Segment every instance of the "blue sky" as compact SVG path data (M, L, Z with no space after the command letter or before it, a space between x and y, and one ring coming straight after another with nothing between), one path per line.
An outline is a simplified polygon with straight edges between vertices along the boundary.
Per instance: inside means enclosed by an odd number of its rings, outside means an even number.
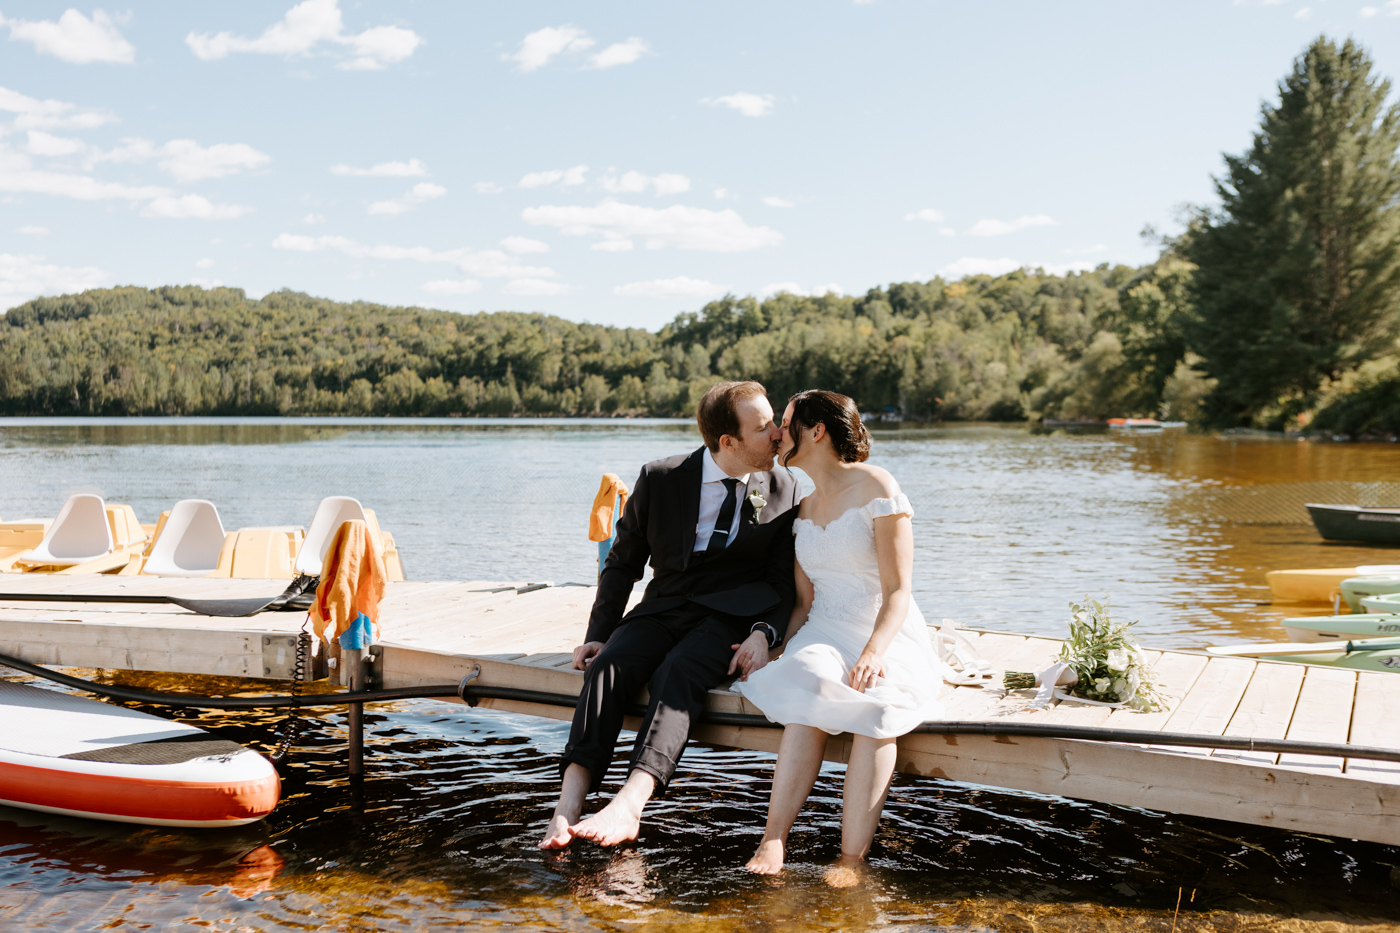
M1361 40L1385 75L1400 74L1400 0L1240 2L712 2L705 5L312 1L76 7L0 0L0 309L42 295L116 284L229 284L256 296L284 287L326 297L463 310L540 310L573 319L654 328L722 293L861 292L878 284L1038 265L1054 270L1152 259L1138 232L1148 223L1169 231L1179 204L1210 202L1221 151L1241 151L1290 62L1319 32Z

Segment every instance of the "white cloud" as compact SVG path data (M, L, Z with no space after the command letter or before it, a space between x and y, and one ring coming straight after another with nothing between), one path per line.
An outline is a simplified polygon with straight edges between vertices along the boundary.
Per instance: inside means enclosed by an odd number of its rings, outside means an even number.
M426 292L439 295L464 295L474 293L480 290L481 283L474 280L435 280L422 284L421 289Z
M939 269L939 275L949 279L957 279L971 275L986 275L997 276L1022 268L1022 263L1016 260L1004 257L995 259L964 257Z
M212 268L215 264L215 260L205 257L195 262L195 267L199 269L205 269Z
M419 160L415 158L407 162L399 161L393 161L377 164L369 168L362 168L354 167L344 164L338 164L331 167L331 173L342 176L363 177L405 177L422 176L427 174L426 166Z
M716 187L713 191L713 196L720 200L736 198L727 188L721 187Z
M326 219L324 215L316 213L309 213L302 218L302 223L309 225L316 225L325 223Z
M1359 11L1359 15L1363 18L1370 18L1375 16L1379 11L1377 7L1362 7Z
M489 278L549 278L557 275L551 268L523 265L516 259L499 250L476 251L466 248L447 250L433 250L426 247L400 247L386 244L366 245L344 237L329 235L314 237L296 234L282 233L271 244L276 249L299 252L338 252L353 258L398 261L410 260L425 263L438 263L454 265L466 274Z
M189 183L210 178L220 178L248 169L258 168L271 162L270 156L242 143L222 143L205 147L190 139L176 139L159 146L141 138L128 138L121 141L121 145L107 152L98 154L89 160L93 164L105 161L128 163L157 160L160 167L181 183Z
M832 283L817 286L810 289L803 289L797 282L780 282L769 284L760 290L760 297L765 299L781 293L786 293L800 297L818 297L828 294L834 294L840 296L847 294L839 284Z
M623 240L640 236L648 249L671 248L726 252L733 252L778 245L783 239L781 234L767 227L748 226L734 210L715 211L681 205L659 209L627 204L609 199L594 206L559 206L549 205L525 209L521 216L529 224L555 227L569 236L598 236L605 240Z
M381 214L398 214L407 212L424 203L445 196L448 191L445 187L431 183L424 182L416 185L402 196L396 199L375 202L370 205L368 213L372 215Z
M124 39L109 16L101 10L94 10L91 20L77 10L69 8L55 21L27 21L0 17L0 26L9 26L11 39L32 43L38 53L50 55L70 63L83 64L96 62L122 64L133 64L135 57L135 48Z
M552 170L529 173L522 177L518 184L520 188L529 189L551 185L558 183L562 187L568 187L580 185L585 182L588 169L587 165L579 165L565 170Z
M107 112L80 108L74 104L51 99L40 100L0 86L0 110L17 114L14 123L16 130L66 128L89 129L115 121L116 116Z
M971 235L984 237L1010 234L1030 227L1058 225L1056 221L1048 215L1038 214L1036 215L1024 215L1010 221L1003 221L992 219L984 219L977 222L969 231Z
M664 173L653 176L649 176L637 171L629 171L619 177L612 168L609 172L599 179L599 184L607 191L614 194L643 192L650 188L659 196L681 193L689 190L692 185L688 177L680 174Z
M1108 252L1108 247L1103 244L1096 244L1088 247L1069 249L1065 249L1064 252L1071 255L1090 255Z
M474 185L475 190L480 194L495 194L502 193L505 189L499 185L493 182L479 182Z
M938 231L939 234L945 236L956 236L956 230L951 227L941 227Z
M567 294L579 290L579 287L541 279L527 278L510 281L499 290L504 294L523 296L554 296Z
M1311 11L1309 7L1303 7L1294 14L1294 19L1305 20L1310 19Z
M82 200L115 200L144 201L170 194L167 188L151 186L139 187L100 181L89 176L68 173L34 170L23 157L4 158L7 154L0 150L0 192L45 194Z
M634 248L634 242L630 239L613 239L611 240L602 240L591 245L591 250L610 252L631 252Z
M143 216L154 218L185 219L233 219L250 212L252 208L239 205L214 203L197 194L187 194L179 197L169 196L157 197L150 201L142 211Z
M555 57L566 52L580 52L592 47L595 41L583 30L571 24L558 27L547 27L527 35L516 52L502 58L516 62L519 71L527 73L542 67Z
M652 298L699 297L722 294L729 290L725 286L703 280L682 276L673 278L634 282L616 286L613 290L614 294L622 296Z
M549 251L549 245L543 241L519 236L510 236L500 241L500 245L509 252L515 254L521 254L544 253Z
M41 131L31 130L27 133L27 143L26 150L32 154L42 156L61 157L79 152L86 148L85 144L80 140L52 135Z
M260 36L250 39L222 31L215 35L190 32L185 41L199 60L210 61L221 59L233 53L247 53L280 55L288 58L313 55L323 43L343 47L351 57L338 63L337 67L353 70L378 70L408 58L425 41L411 30L393 26L374 27L357 34L346 34L338 0L305 0L290 9L282 20L268 27Z
M753 117L761 117L773 112L776 100L773 94L756 94L745 92L738 92L733 94L711 98L701 98L700 103L712 106L723 106L731 108L746 116Z
M38 296L78 292L112 284L112 279L106 272L94 267L76 268L47 264L43 256L0 254L0 307L9 308Z
M794 202L775 196L762 197L762 201L765 205L776 208L790 208L795 206Z
M50 229L45 227L32 225L27 225L17 229L17 232L28 236L32 236L41 238L47 236L51 233Z
M639 37L631 37L623 42L613 44L590 57L590 63L593 68L602 69L635 63L644 55L651 51L644 40Z
M945 216L941 211L931 208L926 208L904 215L904 220L909 221L940 222L945 221Z

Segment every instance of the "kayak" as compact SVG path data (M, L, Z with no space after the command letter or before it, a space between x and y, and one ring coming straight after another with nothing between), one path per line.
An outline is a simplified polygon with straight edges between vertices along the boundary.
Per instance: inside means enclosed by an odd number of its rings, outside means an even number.
M1383 672L1400 672L1400 637L1309 643L1283 643L1212 647L1206 650L1216 656L1240 657L1327 666L1356 670Z
M1377 614L1355 613L1346 615L1305 617L1284 619L1282 623L1290 640L1297 643L1307 643L1370 638L1400 635L1400 614ZM1395 610L1400 613L1400 606Z
M1400 612L1400 593L1391 593L1361 598L1360 602L1362 613L1396 614Z
M1353 567L1278 570L1266 573L1266 581L1270 587L1273 599L1278 602L1303 602L1332 603L1340 594L1340 587L1343 581L1356 576L1392 573L1400 573L1400 565L1365 565Z
M0 680L0 778L0 804L48 813L146 825L204 828L229 827L256 822L272 812L280 797L280 783L272 763L260 754L198 728L99 701L22 684Z
M1341 582L1339 588L1342 599L1352 612L1362 612L1361 600L1365 598L1394 593L1400 593L1400 573L1360 575Z

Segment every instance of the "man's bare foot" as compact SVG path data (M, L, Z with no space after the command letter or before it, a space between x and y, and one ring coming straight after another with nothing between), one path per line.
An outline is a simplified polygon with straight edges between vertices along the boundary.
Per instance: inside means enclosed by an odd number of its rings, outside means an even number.
M864 859L857 856L851 856L843 854L825 873L824 880L827 885L836 888L847 888L855 886L861 879L861 870L864 864Z
M638 836L641 816L640 808L635 809L619 795L602 810L569 828L571 836L584 838L603 846L611 846L635 840Z
M745 868L752 873L763 875L770 875L777 874L783 868L785 854L783 842L778 839L767 839L762 841L753 857L746 863Z
M569 845L573 838L570 829L570 821L563 816L556 814L549 821L544 838L540 842L537 847L542 850L561 849Z

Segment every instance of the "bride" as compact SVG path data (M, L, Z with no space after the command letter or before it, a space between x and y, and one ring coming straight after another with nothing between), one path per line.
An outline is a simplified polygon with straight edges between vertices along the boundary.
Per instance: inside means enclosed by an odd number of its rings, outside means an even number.
M780 463L801 468L815 484L815 491L801 501L794 526L798 599L789 624L784 654L734 687L770 719L785 726L775 769L769 813L762 842L746 867L758 874L776 874L783 866L787 836L818 775L829 735L853 733L843 793L841 856L831 881L847 884L869 851L894 770L897 737L940 715L941 667L922 615L911 597L913 547L910 504L889 472L865 463L871 440L850 397L813 389L793 397L784 413Z

